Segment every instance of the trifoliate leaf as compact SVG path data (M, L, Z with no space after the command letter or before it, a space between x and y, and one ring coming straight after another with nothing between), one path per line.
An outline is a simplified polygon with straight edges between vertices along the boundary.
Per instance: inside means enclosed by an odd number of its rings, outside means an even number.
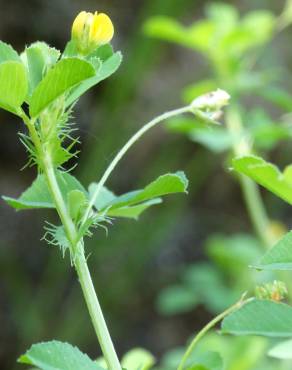
M41 81L47 72L57 61L59 59L60 53L57 49L49 47L46 43L42 42L36 42L29 46L25 50L21 55L21 59L22 59L27 68L29 79L29 95L30 97L36 87Z
M66 58L61 60L51 69L48 72L44 78L35 89L31 98L30 105L30 113L33 118L37 116L54 101L62 95L69 92L70 90L86 80L94 76L95 72L94 67L87 61L77 58Z
M187 191L188 181L183 172L178 172L174 174L167 174L160 177L152 182L143 189L134 191L118 196L116 196L106 188L102 188L94 204L98 211L106 211L107 214L111 216L137 218L141 213L143 211L152 205L160 203L161 201L160 197L167 194L185 192ZM89 188L90 197L92 197L94 194L98 185L96 183L92 183Z
M74 102L89 89L103 80L107 78L111 75L117 70L120 65L122 60L122 56L120 52L117 52L101 64L100 68L96 72L95 76L83 82L78 86L74 89L72 91L67 98L66 102L66 106L70 106Z

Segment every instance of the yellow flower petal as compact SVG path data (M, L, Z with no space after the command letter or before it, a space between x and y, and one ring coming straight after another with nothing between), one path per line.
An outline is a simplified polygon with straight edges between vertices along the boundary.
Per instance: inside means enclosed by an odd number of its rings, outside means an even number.
M86 23L87 17L88 19L88 13L85 11L83 11L79 13L75 19L72 26L72 38L76 39L77 38L83 33L84 27Z
M100 45L106 44L106 43L110 42L113 37L114 33L114 27L112 22L110 18L104 13L99 13L95 12L90 30L90 34L89 35L90 41L92 41Z

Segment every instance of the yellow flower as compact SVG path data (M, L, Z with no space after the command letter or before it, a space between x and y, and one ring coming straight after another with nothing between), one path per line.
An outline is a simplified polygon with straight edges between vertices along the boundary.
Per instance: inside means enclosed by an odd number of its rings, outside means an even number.
M72 28L72 39L75 40L77 47L80 52L84 54L88 54L92 51L99 46L110 42L114 34L114 27L110 18L106 14L97 12L93 13L83 11L78 14L73 23Z

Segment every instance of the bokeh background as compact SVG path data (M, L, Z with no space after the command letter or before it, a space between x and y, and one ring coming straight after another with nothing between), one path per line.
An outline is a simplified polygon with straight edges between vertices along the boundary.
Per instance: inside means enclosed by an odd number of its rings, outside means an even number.
M223 150L212 151L203 145L165 127L160 127L150 133L127 154L107 184L119 194L142 186L162 173L184 170L190 181L189 194L169 197L164 203L144 213L138 222L119 220L109 230L109 236L100 231L88 242L89 263L111 333L120 355L135 346L145 347L161 360L166 351L184 345L188 338L215 314L227 305L253 280L246 267L251 258L258 256L261 246L254 234L236 178L228 172L229 153ZM0 0L0 38L21 51L25 45L40 39L62 50L69 38L72 20L81 9L106 11L114 21L116 32L113 45L124 54L123 64L114 76L102 83L80 100L74 113L81 137L80 165L73 171L86 185L98 178L118 149L132 133L148 120L164 111L181 105L183 87L211 76L210 66L201 54L192 50L147 36L143 30L143 23L153 15L169 15L187 25L204 17L207 1L185 0L74 0L26 0ZM54 338L74 344L94 357L100 353L75 274L70 265L68 257L63 260L58 248L48 247L42 240L44 220L55 221L54 213L39 211L17 213L0 201L0 370L21 369L14 360L33 343ZM0 194L16 196L30 185L35 176L35 169L20 170L26 162L26 153L16 134L24 129L18 119L0 111ZM281 86L291 92L292 53L291 48L292 28L287 27L282 33L276 36L265 50L258 63L271 68L271 72L281 70ZM279 15L285 5L284 1L260 0L239 0L224 3L234 5L242 15L256 9L265 9ZM266 192L262 193L269 215L287 229L291 224L291 212L288 206ZM290 164L291 158L291 136L288 132L265 151L267 157L280 165ZM246 96L243 101L245 108L263 107L260 112L268 113L275 122L288 111L255 97ZM257 342L258 358L241 369L268 369L263 365L265 344ZM235 246L236 254L224 265L219 251L221 246L227 260L226 245ZM241 271L241 280L235 288L232 275ZM191 291L195 280L200 287L200 291ZM226 277L223 272L226 268L233 271Z

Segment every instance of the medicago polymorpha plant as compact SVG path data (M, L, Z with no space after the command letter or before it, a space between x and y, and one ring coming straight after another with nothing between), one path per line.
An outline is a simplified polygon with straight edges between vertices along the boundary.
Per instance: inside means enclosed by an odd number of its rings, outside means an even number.
M85 301L102 351L104 362L99 364L69 344L56 341L34 344L27 353L19 358L18 362L35 366L41 369L71 369L78 370L107 368L113 370L140 368L139 359L146 356L148 363L151 356L142 351L126 355L121 365L115 350L96 294L87 264L89 253L85 248L85 238L93 235L94 229L107 229L117 217L134 219L151 206L161 203L161 197L167 194L187 192L188 182L183 172L167 173L154 180L144 188L118 196L105 187L105 183L118 163L137 140L152 127L167 119L183 113L194 114L207 124L212 123L223 106L227 104L229 97L224 91L219 90L187 106L167 112L153 119L136 132L120 150L106 169L101 178L86 189L72 174L72 161L77 160L76 144L79 138L74 136L76 128L71 123L74 105L85 92L115 72L121 63L122 57L120 52L115 52L110 44L114 33L114 27L110 18L104 13L91 13L83 11L76 18L72 27L72 36L62 53L44 42L37 42L27 46L20 55L8 44L0 41L0 107L22 119L23 123L20 130L20 139L28 154L27 166L35 166L37 175L32 185L17 198L5 196L3 198L8 204L18 210L55 208L60 220L60 225L45 223L44 240L50 245L58 246L63 256L69 253L71 265L75 268L84 296Z
M72 36L62 53L43 42L37 42L27 47L20 55L8 44L0 41L0 107L17 116L23 121L20 138L28 153L27 166L35 166L37 174L33 184L17 198L3 197L8 204L17 210L54 208L59 216L60 224L45 223L44 240L50 245L58 246L63 256L69 253L71 265L76 271L92 323L100 345L103 357L97 361L92 360L78 349L69 344L56 341L45 342L33 345L18 361L42 370L104 370L126 370L150 369L155 363L153 356L145 350L139 349L132 350L123 357L121 363L117 355L98 300L87 264L90 252L85 249L86 237L92 237L95 229L100 230L107 229L118 218L138 219L139 215L150 207L161 203L161 197L168 194L187 192L188 181L183 172L169 173L162 175L141 189L121 195L117 195L104 186L119 162L127 152L147 131L163 121L181 114L189 113L194 115L205 124L214 124L222 108L228 103L229 95L224 91L218 90L195 99L191 104L165 113L153 119L137 131L116 154L100 178L86 189L72 174L72 162L77 161L78 153L75 146L78 142L75 132L76 128L71 122L74 105L85 92L115 72L121 63L121 52L115 52L110 44L114 33L114 28L111 20L106 14L82 12L76 17L72 27ZM198 341L205 333L222 319L231 314L223 326L225 332L233 332L232 323L238 311L250 309L251 305L278 304L270 300L280 300L285 294L285 290L279 282L259 289L261 300L248 299L243 298L214 319L201 330L190 344L179 362L178 369L220 369L224 367L221 357L215 352L194 355L194 349Z

